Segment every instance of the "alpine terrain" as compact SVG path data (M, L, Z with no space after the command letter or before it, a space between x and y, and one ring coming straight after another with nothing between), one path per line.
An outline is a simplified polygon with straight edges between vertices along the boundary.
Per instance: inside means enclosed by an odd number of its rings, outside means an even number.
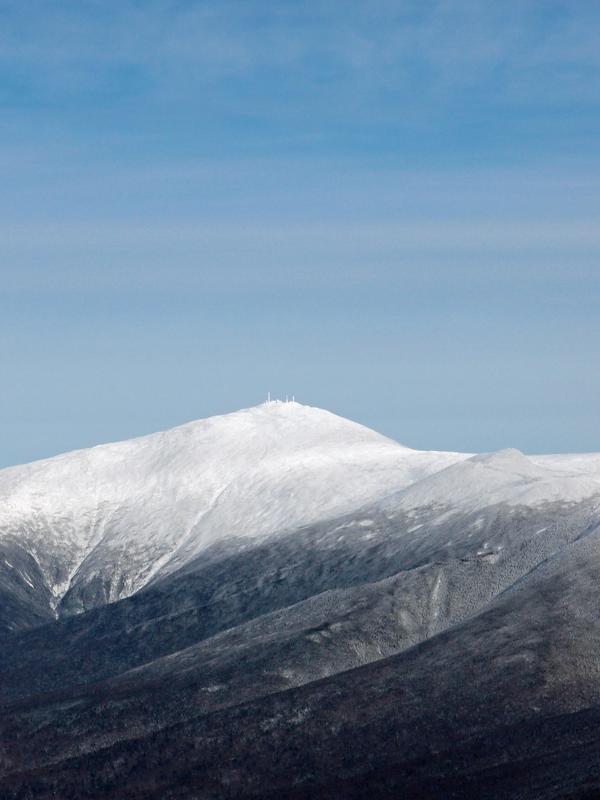
M514 449L481 455L413 450L330 412L292 402L273 402L137 439L95 447L0 471L0 798L17 800L225 798L593 798L600 793L600 454L528 456Z

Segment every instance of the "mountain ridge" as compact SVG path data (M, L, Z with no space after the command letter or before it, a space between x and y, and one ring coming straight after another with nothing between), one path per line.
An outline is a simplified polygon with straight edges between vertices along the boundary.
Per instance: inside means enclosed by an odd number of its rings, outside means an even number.
M188 424L170 431L63 456L0 475L0 497L17 501L0 505L0 795L21 800L138 797L147 800L279 797L408 797L505 798L510 781L505 754L510 752L513 767L527 754L519 795L525 800L547 798L548 782L564 781L565 798L573 799L584 774L595 787L593 751L581 748L576 772L558 758L552 743L561 731L576 744L588 742L588 716L600 702L597 686L600 640L596 587L600 569L600 456L593 454L527 456L513 448L477 455L413 450L320 409L282 402ZM550 739L536 743L535 764L525 732L546 732Z

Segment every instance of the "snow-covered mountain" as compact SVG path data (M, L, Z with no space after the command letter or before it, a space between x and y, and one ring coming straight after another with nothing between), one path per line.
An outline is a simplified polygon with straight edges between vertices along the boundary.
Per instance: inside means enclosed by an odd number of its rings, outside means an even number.
M467 454L414 451L357 424L320 409L293 402L270 402L256 407L183 425L174 429L136 439L96 447L0 471L0 567L23 592L37 595L38 608L48 607L48 613L74 613L133 594L146 585L189 564L204 551L222 548L232 541L238 550L277 535L349 513L392 495L403 510L434 507L466 511L498 503L533 506L553 501L576 502L592 495L600 488L600 459L585 456L528 458L515 450L470 458Z
M31 586L42 581L51 605L73 612L128 596L155 578L183 566L209 546L232 539L253 541L344 513L390 493L465 457L459 454L412 451L362 426L320 409L295 403L271 402L256 407L183 425L174 429L133 440L104 445L0 471L0 544L7 548L3 564L15 568L8 548L17 545L35 560L32 569L22 564L14 577Z
M368 797L415 796L506 797L505 786L480 775L490 760L497 765L543 723L589 744L588 725L573 716L600 700L597 683L600 643L596 586L600 576L600 454L526 456L515 449L477 455L412 450L327 411L294 403L270 403L137 439L75 452L0 472L0 794L9 798L149 798ZM446 762L437 756L449 747L475 749L471 756L451 755L444 792L433 790ZM461 785L453 796L456 765L468 776L477 762L472 793ZM548 797L546 773L527 766L541 790L522 797ZM567 786L569 799L588 763L584 760ZM542 738L544 758L555 758L556 747Z

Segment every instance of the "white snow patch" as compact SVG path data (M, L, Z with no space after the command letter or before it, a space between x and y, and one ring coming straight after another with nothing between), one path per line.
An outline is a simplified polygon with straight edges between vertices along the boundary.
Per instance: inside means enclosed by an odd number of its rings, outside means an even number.
M472 457L450 466L416 483L399 494L394 500L396 507L407 510L440 505L449 509L436 518L436 524L445 521L458 511L468 513L496 504L521 505L534 507L553 502L578 502L595 495L600 495L600 474L567 473L550 468L552 462L546 462L547 466L542 466L515 450L505 450L495 453Z

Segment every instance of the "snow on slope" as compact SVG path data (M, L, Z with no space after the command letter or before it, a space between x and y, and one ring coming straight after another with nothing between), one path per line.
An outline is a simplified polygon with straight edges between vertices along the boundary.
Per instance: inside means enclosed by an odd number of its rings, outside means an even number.
M427 507L451 508L466 513L497 504L536 506L554 502L575 503L600 493L600 473L593 469L597 461L591 458L592 471L585 471L584 461L578 461L575 457L545 456L529 458L516 449L506 449L493 453L477 455L450 466L407 488L394 501L397 508L412 509Z
M582 453L543 455L533 455L529 456L530 460L541 466L556 470L583 474L600 476L600 453L589 452Z
M234 413L195 422L146 437L69 453L58 457L0 471L0 544L15 541L25 546L37 560L57 603L69 588L89 597L72 611L125 596L138 590L156 575L168 573L193 558L213 542L231 537L263 537L347 512L408 485L467 456L460 454L412 451L362 426L320 409L293 403L273 402Z

